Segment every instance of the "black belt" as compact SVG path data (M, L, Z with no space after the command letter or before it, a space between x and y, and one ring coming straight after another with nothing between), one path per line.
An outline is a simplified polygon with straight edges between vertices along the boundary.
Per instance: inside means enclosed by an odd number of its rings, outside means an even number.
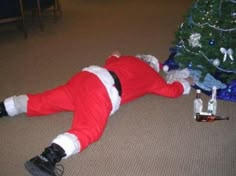
M119 96L121 97L122 93L122 89L120 81L118 77L113 71L109 71L110 75L113 77L115 84L115 86L118 91Z

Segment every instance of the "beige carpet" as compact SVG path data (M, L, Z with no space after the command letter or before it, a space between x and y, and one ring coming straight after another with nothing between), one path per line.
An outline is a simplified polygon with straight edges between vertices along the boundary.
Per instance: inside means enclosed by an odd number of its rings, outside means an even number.
M174 39L174 34L178 26L182 21L182 17L192 2L191 0L166 1L156 0L62 0L63 18L56 23L50 16L44 16L45 31L41 32L36 19L33 24L31 18L27 17L27 26L29 34L29 39L25 40L22 33L16 29L14 24L0 25L0 71L1 75L0 94L0 100L12 95L31 92L39 92L56 86L65 82L72 75L83 67L93 64L103 65L106 57L113 51L118 50L124 54L150 53L156 56L161 60L165 60L168 56L171 43ZM210 123L196 123L192 117L192 104L195 93L193 89L191 94L177 99L171 99L149 95L129 104L124 105L110 120L102 139L79 154L61 162L65 168L65 176L236 176L236 109L235 103L218 100L218 109L219 115L227 115L231 117L230 121L221 121ZM29 119L22 114L14 118L8 118L0 119L0 176L29 176L24 167L24 161L40 153L51 141L54 137L68 129L72 121L71 113L61 113L41 118ZM206 107L207 96L203 95L203 99Z

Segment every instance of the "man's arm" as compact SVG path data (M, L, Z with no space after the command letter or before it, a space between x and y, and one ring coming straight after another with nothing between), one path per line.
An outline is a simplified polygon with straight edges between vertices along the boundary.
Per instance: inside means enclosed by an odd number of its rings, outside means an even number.
M193 82L192 78L188 76L189 77L178 79L167 80L163 79L160 75L158 75L155 82L156 82L154 86L153 87L153 93L158 95L172 98L176 98L182 95L186 95L190 93L191 89L191 86Z

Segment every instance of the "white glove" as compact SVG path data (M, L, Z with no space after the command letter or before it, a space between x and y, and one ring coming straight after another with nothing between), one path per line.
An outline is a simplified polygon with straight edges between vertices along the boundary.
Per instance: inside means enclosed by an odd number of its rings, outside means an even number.
M180 82L184 88L184 90L183 94L189 94L191 89L190 83L186 80L190 75L190 71L186 68L182 70L172 70L168 72L166 72L166 79L167 83L171 84L172 83L176 81Z

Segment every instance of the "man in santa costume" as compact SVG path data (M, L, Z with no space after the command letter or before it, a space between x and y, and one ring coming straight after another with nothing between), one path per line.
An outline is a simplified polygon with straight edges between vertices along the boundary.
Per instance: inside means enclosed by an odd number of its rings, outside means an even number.
M94 66L90 66L85 68L76 74L65 84L44 92L35 94L28 94L9 97L0 103L0 117L7 116L16 116L17 114L24 113L30 117L35 117L52 114L63 111L73 111L73 121L70 129L53 139L51 145L44 150L41 154L27 161L25 164L26 169L34 176L50 176L63 175L56 170L56 164L63 159L67 158L72 155L81 152L91 144L99 139L103 132L109 117L117 111L121 105L127 103L147 94L153 94L172 98L176 98L184 94L188 94L191 87L188 80L188 73L181 77L175 77L176 73L169 75L169 81L164 80L159 74L160 66L159 62L155 57L150 55L121 56L117 51L106 60L104 67Z

